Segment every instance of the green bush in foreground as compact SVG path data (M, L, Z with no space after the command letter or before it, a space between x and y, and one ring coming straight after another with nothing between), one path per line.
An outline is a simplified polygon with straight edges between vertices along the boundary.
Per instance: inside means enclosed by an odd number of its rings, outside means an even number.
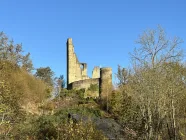
M50 115L51 116L42 116L38 118L29 118L31 119L26 122L18 125L17 127L17 131L16 129L15 134L13 134L11 138L16 139L20 139L41 140L86 140L84 139L91 140L104 140L106 139L104 135L100 131L96 130L96 129L92 123L93 122L86 122L86 123L79 121L81 122L74 123L71 119L65 120L67 121L62 121L58 116L54 116Z

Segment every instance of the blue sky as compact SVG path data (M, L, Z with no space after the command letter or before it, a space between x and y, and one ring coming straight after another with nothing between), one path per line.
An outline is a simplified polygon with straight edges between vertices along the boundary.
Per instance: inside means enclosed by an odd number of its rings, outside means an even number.
M130 64L130 59L129 52L132 52L136 45L135 42L140 34L147 28L155 28L159 24L164 28L170 37L177 36L186 41L186 0L1 0L0 7L1 14L0 15L0 31L4 31L9 37L14 39L15 43L22 43L25 52L31 52L31 57L36 68L50 66L52 70L56 73L56 77L62 74L66 75L66 41L68 37L72 37L76 53L79 59L79 61L88 63L88 72L90 77L93 67L97 65L102 67L109 66L113 68L113 72L116 73L118 63L119 64L124 67L128 67ZM181 45L186 51L186 47L185 43Z

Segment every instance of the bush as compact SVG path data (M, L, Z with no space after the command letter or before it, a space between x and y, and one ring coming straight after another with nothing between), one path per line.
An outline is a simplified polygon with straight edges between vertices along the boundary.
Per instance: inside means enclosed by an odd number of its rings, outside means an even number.
M98 84L91 84L89 88L87 89L90 91L94 92L99 91L99 87Z
M71 140L77 139L77 140L81 139L96 140L102 140L106 139L102 133L100 131L96 130L95 126L90 121L85 123L86 122L81 122L75 123L70 119L64 121L65 119L63 118L65 113L68 113L64 111L65 112L61 112L56 115L45 115L41 116L38 118L33 116L30 118L25 122L18 125L16 131L14 131L14 135L11 137L14 139L30 139L35 140L39 139L46 140L62 140L66 139ZM67 119L67 116L64 117Z
M101 132L96 129L94 125L90 122L86 123L81 122L77 123L73 123L72 121L68 124L64 124L59 126L59 138L60 140L64 139L75 140L86 140L84 139L91 140L106 140L106 138Z
M8 61L6 61L0 60L0 81L4 81L3 80L10 85L10 89L11 88L14 90L15 94L19 94L21 98L19 99L19 103L23 105L27 104L29 102L34 102L36 103L41 102L49 96L50 92L48 89L50 88L42 81L38 79L37 79L26 71L18 67L19 66Z
M57 137L57 130L55 126L54 125L53 121L50 120L50 119L43 117L42 117L37 120L38 128L36 135L37 139L47 140L50 139L57 139L58 135Z

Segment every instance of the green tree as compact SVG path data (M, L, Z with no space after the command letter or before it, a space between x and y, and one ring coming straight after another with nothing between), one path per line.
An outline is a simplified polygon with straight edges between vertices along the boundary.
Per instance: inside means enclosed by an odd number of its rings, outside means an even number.
M128 79L130 75L130 70L125 69L127 68L122 68L119 64L118 67L117 71L116 76L118 80L118 86L126 85L128 81Z
M54 73L51 69L50 67L43 67L36 69L36 71L35 76L40 79L46 82L48 85L53 86L53 77Z
M58 85L62 88L60 89L64 89L66 84L65 82L64 75L60 75L60 77L58 79Z

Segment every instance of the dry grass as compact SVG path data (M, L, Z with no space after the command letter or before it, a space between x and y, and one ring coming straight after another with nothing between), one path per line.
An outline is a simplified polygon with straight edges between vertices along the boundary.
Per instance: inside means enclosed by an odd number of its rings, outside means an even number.
M27 104L31 104L40 103L48 97L49 95L50 94L48 85L42 81L36 78L32 75L30 74L26 71L18 67L18 66L7 61L0 61L0 81L5 81L9 86L11 88L12 94L18 94L19 98L19 102L21 106L27 106Z

